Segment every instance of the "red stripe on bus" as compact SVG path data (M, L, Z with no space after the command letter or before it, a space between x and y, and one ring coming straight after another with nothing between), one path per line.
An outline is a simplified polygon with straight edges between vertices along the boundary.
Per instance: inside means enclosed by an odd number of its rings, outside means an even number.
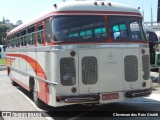
M84 15L87 14L101 14L114 15L118 15L116 14L121 15L134 15L142 17L140 13L132 12L126 12L112 11L83 11L73 10L75 11L69 10L71 11L54 11L48 14L58 14L56 15L63 14L69 14L67 15L72 14L78 14L76 15L83 13Z
M7 54L7 56L19 57L27 61L27 63L29 63L38 77L43 78L45 80L47 79L46 75L43 69L39 63L37 61L30 57L22 54ZM43 82L39 81L37 82L39 82L40 90L38 94L38 97L43 101L46 103L48 103L49 99L49 89L47 84Z

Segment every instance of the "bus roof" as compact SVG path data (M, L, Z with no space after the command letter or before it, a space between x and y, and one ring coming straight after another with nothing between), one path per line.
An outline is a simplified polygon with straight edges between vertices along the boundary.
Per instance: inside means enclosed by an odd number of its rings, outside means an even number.
M103 14L114 15L120 15L133 16L137 16L142 17L138 9L125 5L117 3L112 2L100 1L71 1L69 2L64 2L60 4L54 4L54 7L51 9L47 11L46 11L37 17L28 22L21 25L17 27L9 32L8 32L7 36L11 35L11 34L15 33L20 30L22 30L27 27L33 25L36 23L41 21L51 16L56 15L69 15L67 14L74 15L93 15L100 14L105 15Z

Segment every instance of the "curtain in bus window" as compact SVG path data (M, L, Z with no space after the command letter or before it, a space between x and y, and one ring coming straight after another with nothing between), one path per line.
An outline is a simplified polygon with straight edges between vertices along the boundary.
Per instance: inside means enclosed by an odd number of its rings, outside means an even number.
M77 42L94 41L102 41L106 40L107 36L106 28L105 25L105 21L103 17L101 16L59 16L54 18L52 24L53 29L53 33L52 35L54 41L62 41Z

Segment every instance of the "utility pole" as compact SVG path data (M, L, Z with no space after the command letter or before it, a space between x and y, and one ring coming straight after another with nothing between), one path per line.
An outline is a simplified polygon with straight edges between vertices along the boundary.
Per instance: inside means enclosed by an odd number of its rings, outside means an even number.
M160 20L160 0L158 0L157 13L157 21L159 24Z
M153 28L153 18L152 7L152 3L151 5L151 28Z
M144 12L143 3L142 5L142 11L143 21L144 23Z

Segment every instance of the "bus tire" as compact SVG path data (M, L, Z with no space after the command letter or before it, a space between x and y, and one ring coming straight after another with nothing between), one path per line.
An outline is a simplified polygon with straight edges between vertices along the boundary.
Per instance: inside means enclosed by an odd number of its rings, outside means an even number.
M9 77L10 73L10 69L11 68L7 67L7 74Z
M31 89L32 95L32 99L34 103L35 103L37 107L41 108L42 106L42 104L39 98L38 97L38 92L36 84L34 83L32 90Z
M17 86L17 83L15 81L11 80L11 84L14 86Z

